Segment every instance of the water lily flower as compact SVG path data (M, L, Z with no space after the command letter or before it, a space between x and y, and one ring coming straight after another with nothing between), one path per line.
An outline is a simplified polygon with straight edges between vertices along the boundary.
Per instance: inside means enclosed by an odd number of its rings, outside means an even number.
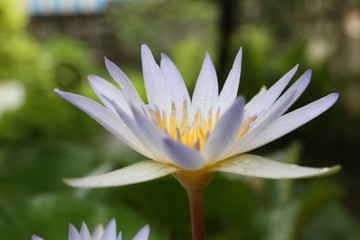
M101 224L97 225L95 229L91 235L85 222L83 222L81 228L80 232L78 232L76 228L70 223L69 226L69 240L121 240L122 238L122 234L120 231L117 237L115 218L114 220L113 218L108 224L105 230ZM147 240L149 236L149 225L145 225L135 236L132 240ZM33 240L43 240L43 239L33 234L32 239Z
M270 88L261 90L247 105L243 97L237 97L241 68L242 49L240 48L224 86L219 95L217 77L213 63L207 52L191 99L181 75L172 61L162 53L160 67L156 63L150 50L146 45L142 45L141 52L144 79L148 103L144 103L128 78L114 63L105 58L106 66L111 76L119 85L121 90L102 78L92 75L88 77L91 86L103 104L83 96L54 89L56 93L88 114L130 147L151 160L145 160L109 173L77 179L66 179L67 184L78 187L98 187L119 186L151 180L170 174L178 178L194 178L198 175L210 175L217 171L234 173L246 176L277 179L284 178L297 178L324 175L338 170L339 166L328 168L311 168L288 164L245 153L279 138L304 124L324 112L336 102L338 94L332 93L292 112L284 114L303 92L310 82L311 70L307 71L281 95L298 68L296 65Z
M84 111L130 147L150 159L142 161L112 172L83 178L64 180L67 184L77 187L103 187L127 185L146 181L172 174L186 190L189 199L193 233L193 240L204 240L203 211L203 191L212 180L217 171L233 173L246 176L277 179L286 178L298 178L325 175L336 171L341 167L337 166L329 168L312 168L283 163L246 153L279 138L304 124L324 112L334 104L338 97L337 93L330 94L294 111L284 114L303 92L309 83L311 76L311 70L307 71L282 94L298 67L297 65L287 73L268 90L264 89L246 104L243 97L237 97L241 68L242 49L240 48L223 88L219 94L216 70L207 52L191 99L181 75L172 61L162 53L160 66L156 63L150 50L146 45L142 45L141 54L144 80L148 103L144 103L128 78L114 63L105 59L106 66L111 76L119 85L121 90L102 78L92 75L88 77L91 86L103 105L83 96L54 89L57 94Z

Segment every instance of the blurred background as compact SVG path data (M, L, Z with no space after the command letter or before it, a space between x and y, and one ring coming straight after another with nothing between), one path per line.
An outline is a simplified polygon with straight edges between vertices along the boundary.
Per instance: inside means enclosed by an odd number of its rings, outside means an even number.
M48 239L67 239L69 221L79 228L83 219L92 230L98 222L105 224L115 217L125 239L129 239L146 223L150 224L150 239L191 239L190 219L186 193L171 176L153 181L120 188L94 189L75 189L65 186L61 179L65 177L79 177L113 170L145 158L126 147L87 115L55 94L53 88L78 93L96 99L86 79L88 74L95 74L113 81L104 67L103 59L104 55L121 67L145 99L140 57L140 44L147 43L158 61L162 52L166 53L177 65L191 93L194 87L206 50L212 55L222 87L239 47L243 47L242 72L239 93L249 100L263 85L270 86L295 65L300 64L296 78L309 68L313 70L312 82L293 108L299 107L332 92L340 92L340 97L335 106L314 120L284 137L253 152L281 161L316 167L323 167L341 164L344 170L335 176L302 180L265 180L218 174L205 193L205 226L207 239L269 239L273 240L302 239L360 239L360 143L360 2L356 0L295 0L289 1L237 0L134 0L122 1L100 0L1 0L0 5L0 239L30 239L33 233Z

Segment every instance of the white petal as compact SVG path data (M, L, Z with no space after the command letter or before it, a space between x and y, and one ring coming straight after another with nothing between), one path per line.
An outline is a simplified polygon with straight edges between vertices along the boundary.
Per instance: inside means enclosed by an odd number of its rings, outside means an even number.
M92 240L101 240L101 236L102 237L104 232L104 228L103 228L102 224L98 224L95 228L92 234Z
M140 110L145 107L145 105L142 100L135 88L131 82L127 77L121 70L119 67L118 67L112 62L105 58L105 63L108 70L113 79L119 84L123 92L124 96L128 103L130 106L130 104L134 106L138 109Z
M64 179L65 183L71 186L75 187L92 188L107 187L116 186L120 186L138 183L147 181L162 177L177 171L177 169L169 165L150 160L142 161L111 172L100 175L81 178L75 179Z
M80 234L74 226L70 223L69 226L69 240L80 240Z
M307 70L304 74L300 76L298 80L282 95L281 96L271 107L272 108L277 108L277 104L281 104L282 100L282 99L286 99L291 98L292 100L288 102L288 103L287 107L283 109L283 111L281 115L288 110L288 109L300 96L304 91L308 85L310 81L312 72L310 71L312 70Z
M251 105L256 99L264 93L267 89L265 85L263 85L260 89L257 94L252 97L248 103L247 101L247 105Z
M294 178L301 178L327 175L339 171L341 167L339 165L329 168L317 168L303 167L291 164L284 163L267 159L256 155L244 154L224 161L215 167L210 170L213 171L219 171L233 173L246 176L265 178L273 179Z
M186 100L188 105L190 106L191 103L189 94L184 81L180 73L173 62L172 62L168 56L162 53L162 57L160 67L165 79L166 85L168 89L168 90L171 94L171 98L174 102L177 110L177 119L178 119L180 123L182 119L182 113L181 108L182 110L184 100ZM191 109L191 107L188 107L188 109Z
M109 222L109 223L105 229L105 230L101 239L102 240L116 240L116 222L114 218Z
M83 240L91 240L91 236L88 228L85 222L83 222L81 227L80 234L80 239Z
M167 135L159 129L156 125L143 115L134 109L132 109L136 122L139 127L141 132L143 135L142 140L146 141L147 145L151 146L152 148L152 152L156 152L158 155L158 160L162 161L167 160L167 161L171 161L171 159L167 154L164 147L163 140Z
M133 240L148 240L149 234L150 228L149 230L149 225L145 225L134 237Z
M106 129L136 151L146 156L150 157L152 156L149 152L145 150L143 146L129 129L123 121L118 117L110 111L97 102L93 100L80 95L75 94L61 91L55 88L55 93L79 108L85 112L89 115L99 123Z
M262 146L283 136L306 123L319 115L328 109L337 101L338 97L338 93L333 93L324 97L305 106L295 110L282 116L275 121L263 132L259 136L249 143L244 151L249 151L258 147Z
M120 231L118 235L118 236L117 240L122 240L122 232Z
M205 164L205 161L201 154L193 148L187 146L181 143L176 141L169 137L166 137L164 140L165 150L170 158L171 158L172 162L178 166L184 169L190 170L194 170L202 168Z
M244 98L240 97L234 103L225 113L219 120L216 126L208 139L203 147L201 152L204 157L208 163L214 162L220 159L225 152L229 149L236 139L242 123L242 119L244 104Z
M247 145L269 126L274 121L284 112L284 109L287 109L290 102L291 102L295 92L292 92L292 94L288 94L287 98L282 98L275 107L270 108L261 118L254 123L254 124L244 136L240 138L226 154L224 154L224 157L230 157L230 156L239 154L244 152L247 147Z
M92 88L98 97L108 109L115 113L116 113L116 111L110 103L103 98L103 96L107 96L113 100L119 107L123 109L126 113L131 114L131 111L124 96L120 89L119 89L109 82L99 77L94 75L89 75L88 79Z
M37 236L36 235L32 235L32 240L44 240L44 239Z
M247 118L260 113L267 110L276 100L287 85L297 70L298 66L297 64L296 66L287 73L270 88L266 91L261 94L245 106L245 112L244 119L248 119Z
M114 105L113 106L119 115L126 125L137 138L150 154L151 156L150 158L155 160L164 162L165 157L163 155L163 151L161 151L162 147L162 142L163 134L157 127L141 114L137 112L136 108L132 108L132 114L131 116L127 114L112 101L109 98L109 102Z
M219 107L220 107L221 111L220 112L221 115L228 109L236 98L239 86L241 69L242 55L242 48L240 48L239 52L238 52L232 67L226 80L222 90L221 91L218 100L217 105L214 109L216 112Z
M206 53L205 59L203 64L199 75L197 81L193 94L192 101L192 114L195 115L199 109L201 110L203 118L206 119L210 107L215 107L218 97L218 83L215 68L210 57L208 53ZM214 109L213 113L216 111Z
M150 50L146 45L142 45L141 50L141 55L145 87L149 105L154 106L156 105L161 111L165 111L168 115L171 110L171 99L163 76L161 71L159 67L156 63Z

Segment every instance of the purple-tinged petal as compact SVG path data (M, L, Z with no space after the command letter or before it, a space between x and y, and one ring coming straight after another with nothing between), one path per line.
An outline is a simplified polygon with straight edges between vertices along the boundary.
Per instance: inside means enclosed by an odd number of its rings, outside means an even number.
M257 148L277 139L285 135L304 124L313 119L327 110L337 101L339 95L336 93L332 93L305 106L295 110L282 116L275 121L263 132L256 138L250 142L244 150L245 151L249 151L253 149Z
M271 108L266 112L264 114L259 120L255 121L253 125L244 136L239 139L228 152L224 154L224 157L228 157L242 153L243 153L247 146L249 142L250 142L254 139L262 132L283 113L284 109L287 109L289 104L292 100L294 95L295 95L295 92L292 92L292 94L290 94L285 98L280 99L280 100L276 106Z
M201 152L205 159L207 163L215 162L221 158L224 152L225 152L234 144L241 126L242 122L242 118L244 105L245 101L243 97L239 97L228 110L224 114L219 120L209 138L205 143L203 147Z
M123 109L126 113L131 114L131 111L124 96L120 89L119 89L109 82L104 79L94 75L89 75L88 79L92 88L98 97L107 108L113 112L116 113L116 111L110 103L103 98L103 96L106 96L111 97L118 106Z
M206 55L199 75L197 81L193 94L192 101L192 114L195 115L199 109L201 111L202 115L205 120L210 107L215 107L218 97L218 84L216 71L212 61L208 53L206 51Z
M106 58L105 59L105 63L108 70L113 79L119 84L123 92L124 96L128 103L130 106L130 104L134 106L138 109L140 110L145 107L145 105L142 100L135 88L131 82L127 77L121 70L119 67L118 67L112 62Z
M114 218L109 222L109 223L105 229L105 230L101 239L102 240L116 240L116 222Z
M151 160L145 160L147 161L142 161L111 172L95 176L90 176L82 178L72 179L64 179L64 181L67 185L75 187L90 188L111 187L128 185L143 182L148 181L162 177L177 171L179 170L169 165L158 162Z
M118 236L117 240L122 240L122 232L120 231L118 235Z
M252 101L248 103L245 107L245 110L244 119L248 119L247 118L260 113L261 112L266 111L276 100L280 95L291 79L294 75L298 68L298 65L297 65L287 73L270 88L261 94Z
M148 240L150 230L149 225L145 225L134 237L133 240Z
M276 108L279 103L281 104L283 98L288 99L293 93L292 99L288 104L287 106L288 107L283 109L283 113L281 113L281 115L288 110L288 108L292 106L292 105L300 96L304 91L308 85L310 81L312 72L311 70L307 70L304 74L300 76L298 80L282 95L281 96L271 107L272 108Z
M32 235L32 240L44 240L44 239L37 236L36 235Z
M158 106L161 111L165 111L169 115L171 111L171 98L161 71L159 67L156 63L150 50L144 43L141 47L141 55L145 87L149 105L153 107L154 106Z
M80 239L83 240L92 240L91 237L89 230L85 222L83 222L81 227L80 234Z
M161 144L162 135L163 133L158 129L155 128L157 127L146 118L139 113L137 111L135 108L132 108L132 116L127 114L120 108L115 104L115 102L109 99L108 101L111 103L119 115L126 125L137 138L141 143L147 150L147 151L151 153L152 159L163 162L165 161L166 157L163 156L163 152L161 150L162 145L158 145L159 142ZM104 96L105 100L108 98ZM140 119L142 120L135 120Z
M74 226L70 223L69 226L69 232L68 237L69 235L69 240L81 240L80 238L80 234Z
M236 98L239 86L240 80L241 67L242 57L242 48L240 48L234 61L232 69L231 69L223 87L223 88L220 93L218 100L217 105L214 109L216 112L219 107L221 109L220 114L221 116L228 109Z
M193 148L192 148L181 143L176 141L169 137L165 137L164 140L165 150L170 158L171 158L172 162L178 166L184 169L191 170L196 170L201 168L205 165L205 161L201 154Z
M244 154L239 156L233 157L222 162L218 164L213 168L209 169L212 171L219 171L233 173L246 176L273 179L287 179L302 178L328 175L337 172L342 168L338 165L330 168L318 168L302 167L297 165L284 163L272 160L258 156L248 154Z
M118 240L122 240L122 233L120 231L117 239Z
M159 160L163 160L162 161L166 160L171 162L171 160L167 155L164 149L164 147L162 139L167 135L163 132L152 122L142 114L137 111L136 109L132 108L133 114L138 127L143 135L142 138L143 141L146 141L149 146L152 147L152 151L157 153L158 155Z
M122 120L117 116L97 102L93 100L80 95L75 94L61 91L55 88L54 92L61 97L79 108L85 112L89 115L99 123L106 129L136 151L150 158L152 155L147 151Z

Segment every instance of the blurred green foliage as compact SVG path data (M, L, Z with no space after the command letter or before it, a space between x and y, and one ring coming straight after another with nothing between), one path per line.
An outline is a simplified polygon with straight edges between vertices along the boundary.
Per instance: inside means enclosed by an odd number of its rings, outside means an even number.
M96 68L89 53L88 48L82 43L73 39L61 36L49 39L40 45L33 39L28 39L36 44L36 49L27 46L23 54L19 54L15 51L10 51L11 56L4 56L0 48L0 53L3 64L1 68L4 74L0 71L0 80L11 80L20 82L25 86L27 99L21 108L16 112L5 113L2 117L0 123L0 141L3 146L16 145L23 142L57 140L82 139L92 136L99 128L93 121L83 114L77 109L69 108L67 103L59 99L53 91L54 88L58 87L64 90L77 92L81 91L90 92L88 87L83 90L81 86L85 78L89 73L89 69L96 70ZM24 63L24 57L29 50L31 53L31 64ZM15 42L11 42L16 50L22 47ZM15 68L13 73L12 68L7 69L5 64L10 64ZM0 38L0 40L7 41L7 38ZM12 35L10 30L6 34ZM77 124L68 124L72 122ZM14 33L16 35L18 31Z
M0 73L1 79L6 79L10 80L16 77L18 72L20 71L24 72L28 70L27 66L28 64L32 65L33 60L36 55L38 45L29 35L25 30L28 22L28 19L26 15L25 10L20 1L1 1L0 6L0 67Z
M205 1L199 1L183 0L181 5L177 1L155 0L149 0L147 1L130 1L120 5L118 8L113 8L109 9L108 18L116 27L118 36L121 43L128 47L136 50L135 54L139 52L137 51L139 44L143 44L145 39L147 44L155 51L167 51L171 49L173 45L181 39L185 39L191 36L211 44L215 44L213 32L216 26L216 17L218 13L215 4Z
M99 221L106 225L114 216L125 240L131 237L146 223L150 224L150 239L190 239L190 220L185 190L171 176L153 181L120 188L98 189L71 189L61 182L62 177L79 177L112 170L143 159L140 155L129 150L116 139L112 138L91 118L53 93L54 88L81 94L96 99L86 80L87 74L97 74L111 80L103 66L98 66L92 54L92 48L85 43L68 36L55 35L41 41L32 37L27 30L29 20L16 1L0 1L0 81L15 80L23 84L26 90L26 100L21 108L14 112L7 112L0 117L0 239L29 239L33 233L48 239L66 239L69 221L79 228L83 219L92 230ZM247 178L224 174L218 174L205 192L205 224L207 239L274 239L278 240L295 239L360 239L359 224L342 202L349 186L330 178L305 180L266 180ZM139 63L140 43L148 43L157 60L161 51L166 52L179 68L188 87L193 90L205 53L207 49L215 62L219 66L218 41L219 1L176 1L152 0L148 1L129 1L110 9L105 16L116 26L119 43L130 58L119 59L121 66L145 100L145 92ZM343 90L347 84L354 83L355 75L345 82L344 76L334 70L333 54L312 64L307 53L309 39L304 38L291 27L296 21L284 21L292 17L304 20L301 1L291 1L286 4L275 1L271 4L263 1L246 1L236 5L238 24L233 30L228 46L232 60L241 45L243 50L242 74L239 92L249 100L263 85L270 86L297 63L301 64L297 78L306 69L314 66L312 82L310 88L298 102L296 107L301 106L336 89ZM338 149L353 151L360 127L350 123L358 121L358 114L349 115L341 99L333 109L307 126L259 151L278 161L321 166L352 161L356 156L345 157ZM302 142L289 142L298 137Z

